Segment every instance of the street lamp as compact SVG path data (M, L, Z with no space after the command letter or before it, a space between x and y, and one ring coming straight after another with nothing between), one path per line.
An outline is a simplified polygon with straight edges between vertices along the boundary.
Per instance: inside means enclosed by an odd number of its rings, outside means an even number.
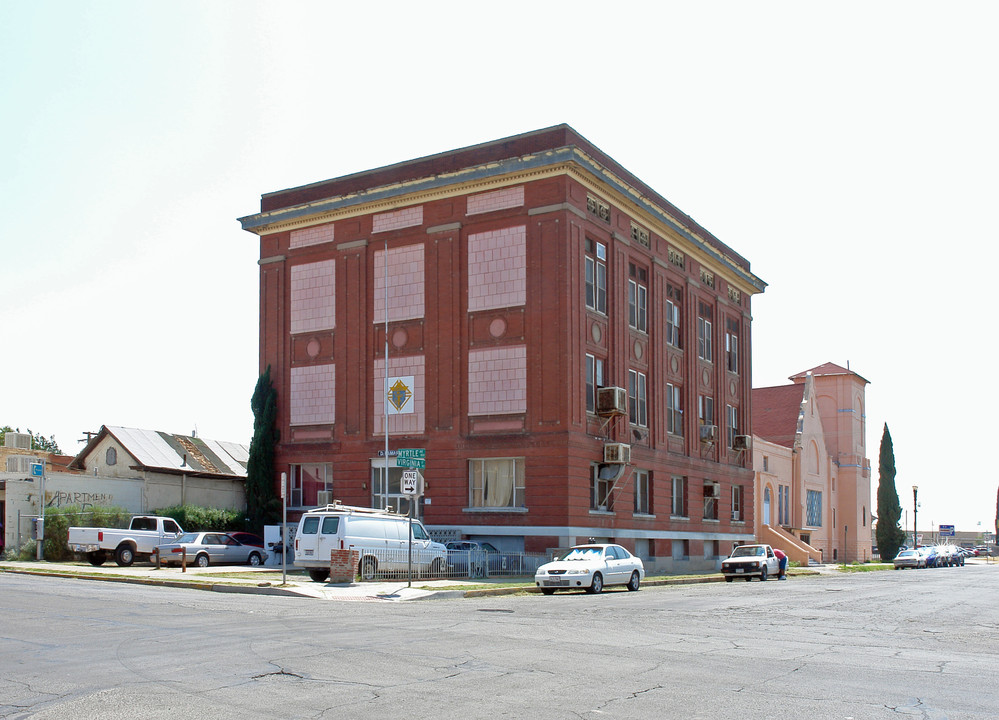
M912 486L913 494L914 525L913 528L913 548L918 547L917 526L917 494L918 486L914 485Z

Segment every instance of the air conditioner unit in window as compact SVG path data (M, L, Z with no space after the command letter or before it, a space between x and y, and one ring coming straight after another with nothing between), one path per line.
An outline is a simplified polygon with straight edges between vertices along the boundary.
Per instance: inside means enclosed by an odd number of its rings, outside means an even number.
M322 507L333 504L333 491L317 491L317 505Z
M737 511L732 511L731 514L731 520L736 521L741 521L741 513Z
M704 498L720 498L720 484L714 483L716 484L704 485Z
M598 415L608 417L623 415L627 414L627 392L624 388L614 387L597 388L597 395L596 402Z
M625 464L630 462L630 457L631 449L630 445L621 443L606 443L604 446L604 462L610 464Z
M735 435L733 443L733 449L737 451L747 451L752 449L752 440L751 436L745 435Z
M700 441L704 443L712 443L716 442L717 436L717 426L713 425L701 425L699 429L700 436Z

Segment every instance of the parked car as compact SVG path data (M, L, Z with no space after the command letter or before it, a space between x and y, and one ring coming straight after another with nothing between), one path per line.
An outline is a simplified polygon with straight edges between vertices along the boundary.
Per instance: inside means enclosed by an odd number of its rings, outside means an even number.
M755 576L764 581L772 574L776 576L779 572L779 561L770 545L755 544L757 545L743 545L735 548L730 556L722 562L721 572L728 583L737 577L743 578L748 582Z
M226 533L231 537L235 539L242 544L262 548L265 546L263 539L257 535L247 532L238 531Z
M913 569L925 567L925 559L917 550L902 550L896 556L893 561L895 569L913 568Z
M519 573L521 564L518 553L503 553L490 543L485 541L466 541L449 541L445 546L447 550L449 570L451 575L466 575L470 577L486 577L490 575L498 575Z
M924 546L917 549L924 559L924 563L923 567L930 568L938 567L938 554L936 548L933 546Z
M243 544L227 534L214 532L184 533L173 542L157 546L156 553L164 564L181 564L183 557L189 563L205 568L211 564L248 564L252 566L259 566L266 560L267 554L262 548Z
M612 544L588 544L575 546L558 559L540 566L535 575L536 586L540 587L545 595L550 595L559 589L582 589L590 593L600 593L605 586L616 585L626 585L629 591L637 591L645 574L644 563L621 546Z

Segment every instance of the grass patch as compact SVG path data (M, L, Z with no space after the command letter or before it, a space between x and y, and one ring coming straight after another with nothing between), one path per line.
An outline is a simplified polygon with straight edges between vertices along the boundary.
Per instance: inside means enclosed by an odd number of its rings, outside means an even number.
M894 563L855 563L839 567L841 571L850 573L861 572L870 572L894 569Z

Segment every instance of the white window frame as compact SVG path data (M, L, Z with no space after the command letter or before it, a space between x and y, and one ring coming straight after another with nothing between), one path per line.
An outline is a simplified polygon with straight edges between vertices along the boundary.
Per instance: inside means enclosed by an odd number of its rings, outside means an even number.
M493 511L520 510L526 508L526 487L524 457L487 457L485 458L473 458L468 461L468 474L469 484L468 507L472 509ZM512 487L497 488L497 492L509 493L509 503L496 505L490 504L490 497L496 494L490 491L489 465L495 465L511 463L503 472L504 485L512 477ZM500 468L492 467L494 473Z
M726 351L727 367L728 371L733 373L738 374L739 370L738 355L738 336L730 332L726 332Z
M613 492L616 481L613 480L601 479L599 475L601 466L597 463L591 464L591 497L590 512L601 512L614 513L614 501ZM604 499L603 505L599 500Z
M634 474L634 513L641 515L652 515L651 471L646 470L641 470L635 469Z
M606 315L607 309L607 280L606 245L598 241L591 240L594 246L594 253L587 253L585 257L585 283L586 297L585 301L586 307L596 312Z
M647 332L647 286L629 278L629 294L628 298L629 304L629 323L630 327L644 333Z
M591 354L587 353L585 357L586 369L585 387L586 397L586 409L588 413L596 413L596 400L597 390L604 386L603 378L604 360Z
M629 386L628 390L629 400L629 420L631 424L640 427L648 427L647 406L647 379L645 374L634 370L629 370Z
M698 357L708 362L713 362L712 341L712 322L704 317L699 315L697 319L698 335Z
M735 442L735 438L738 433L738 407L730 405L726 406L727 423L728 445L729 448L734 448Z
M667 432L679 436L683 437L683 419L682 396L681 387L668 383L667 386Z
M676 517L688 517L688 505L687 501L688 487L688 481L686 476L675 475L671 477L671 516Z
M740 485L732 485L732 521L744 521L745 519L743 515L743 494L744 488Z
M680 337L680 306L671 300L666 300L666 338L667 344L673 347L681 348Z

